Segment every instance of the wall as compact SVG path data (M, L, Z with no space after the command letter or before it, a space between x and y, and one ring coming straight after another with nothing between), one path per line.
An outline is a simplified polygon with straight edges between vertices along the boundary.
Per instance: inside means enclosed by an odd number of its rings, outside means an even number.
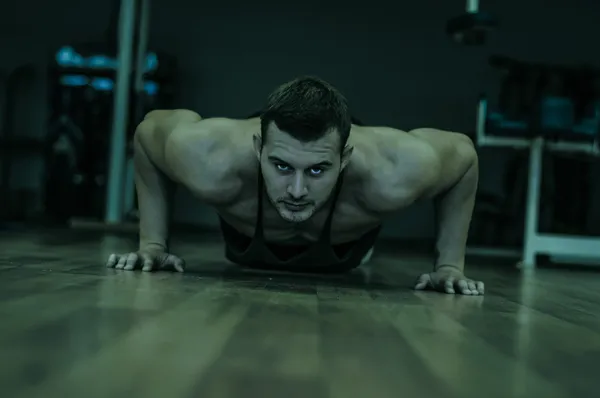
M293 5L271 0L252 4L240 0L203 3L186 0L153 0L150 44L178 56L180 66L179 77L181 84L178 105L196 110L204 116L245 116L260 107L268 92L281 83L300 74L316 74L330 81L346 94L357 116L371 124L388 125L403 129L427 126L467 132L473 129L476 99L481 92L493 89L496 75L487 65L488 55L496 53L506 54L519 58L543 62L600 64L600 56L592 42L600 14L600 3L591 0L553 1L530 0L516 9L513 2L482 2L482 7L498 15L503 24L486 47L465 48L454 45L444 34L446 19L461 13L465 3L459 1L445 2L430 0L392 3L375 0L354 6L350 2L329 1L324 5L312 0ZM12 54L1 61L1 66L32 60L42 68L46 52L64 41L101 37L109 17L110 5L105 2L96 2L93 13L81 3L71 0L39 4L33 16L30 12L31 4L11 2L16 18L0 12L0 42ZM429 203L407 209L385 225L384 233L390 236L425 237L432 235L432 215ZM213 226L217 219L210 210L198 204L185 192L177 197L176 218ZM482 171L481 185L485 190L498 190L505 155L496 151L484 150L481 155ZM29 134L42 134L44 114L43 82L41 79L27 113L41 116L25 129ZM39 180L32 168L23 166L21 180L33 185Z

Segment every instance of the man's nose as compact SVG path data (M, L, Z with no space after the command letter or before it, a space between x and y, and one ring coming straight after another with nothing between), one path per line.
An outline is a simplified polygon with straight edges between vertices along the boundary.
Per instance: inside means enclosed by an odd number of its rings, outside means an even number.
M307 195L308 191L307 187L306 187L304 175L301 173L295 173L290 182L288 186L287 193L293 198L297 200L302 198Z

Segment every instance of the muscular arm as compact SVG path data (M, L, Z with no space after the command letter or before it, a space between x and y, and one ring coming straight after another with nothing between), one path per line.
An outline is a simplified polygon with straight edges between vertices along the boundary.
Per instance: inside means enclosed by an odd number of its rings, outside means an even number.
M168 251L170 204L175 184L182 185L188 189L199 199L209 204L226 200L235 193L237 186L229 173L233 168L228 162L232 149L227 143L231 141L230 132L235 130L234 126L236 122L229 119L202 119L194 112L179 110L174 111L155 111L150 113L138 127L134 140L134 154L135 178L140 218L140 249Z
M434 160L437 164L437 174L433 179L427 193L428 197L433 197L436 215L436 225L437 229L436 250L437 257L435 267L446 265L452 265L463 271L466 245L468 233L473 211L478 183L478 160L476 152L470 139L461 134L429 129L419 129L410 133L426 143L433 149Z
M134 170L140 220L140 239L139 246L140 250L149 250L168 251L170 204L172 198L174 186L174 174L167 158L167 152L175 132L180 126L200 121L201 117L194 112L183 110L157 110L149 113L137 128L134 137Z
M144 126L140 126L134 137L134 162L136 191L137 191L140 222L139 245L139 250L157 250L166 252L168 248L169 226L169 208L173 185L165 175L152 163L141 142L140 135Z
M416 290L431 289L451 294L479 295L484 293L484 282L469 279L464 274L464 261L467 237L473 210L478 182L478 161L475 149L470 139L466 135L432 129L421 129L405 132L387 128L379 128L373 138L365 141L361 152L367 153L374 143L379 145L371 154L376 153L378 161L376 171L368 174L371 185L364 191L369 193L365 202L371 211L385 214L401 209L420 199L433 199L435 208L437 229L436 252L437 256L433 272L429 271L420 275L414 286Z

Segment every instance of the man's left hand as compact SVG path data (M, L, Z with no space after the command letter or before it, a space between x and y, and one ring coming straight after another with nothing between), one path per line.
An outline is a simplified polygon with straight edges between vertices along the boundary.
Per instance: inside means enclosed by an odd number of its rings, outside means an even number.
M452 266L441 266L434 272L422 274L417 280L414 288L417 290L424 290L429 289L452 294L475 295L484 295L484 283L480 281L475 281L468 278L458 269Z

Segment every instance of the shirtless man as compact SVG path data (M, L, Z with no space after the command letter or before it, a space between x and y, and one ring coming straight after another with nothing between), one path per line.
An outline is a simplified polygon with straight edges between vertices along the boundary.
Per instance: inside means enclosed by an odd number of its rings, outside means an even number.
M416 280L415 289L430 289L453 294L479 295L484 293L484 284L464 276L465 247L478 184L478 159L472 142L466 135L426 128L406 132L386 127L369 127L353 124L346 100L334 87L316 77L301 77L280 86L271 94L260 117L241 120L218 118L203 119L196 113L186 110L161 110L150 112L137 128L134 138L136 181L140 219L140 239L138 252L110 255L106 266L127 270L141 269L145 271L168 268L183 272L184 262L168 250L168 221L170 196L174 183L186 187L200 200L213 207L219 215L226 244L225 254L229 260L246 267L304 272L343 272L357 267L368 259L382 223L392 213L422 199L434 198L438 223L436 248L437 258L432 271L423 274Z

